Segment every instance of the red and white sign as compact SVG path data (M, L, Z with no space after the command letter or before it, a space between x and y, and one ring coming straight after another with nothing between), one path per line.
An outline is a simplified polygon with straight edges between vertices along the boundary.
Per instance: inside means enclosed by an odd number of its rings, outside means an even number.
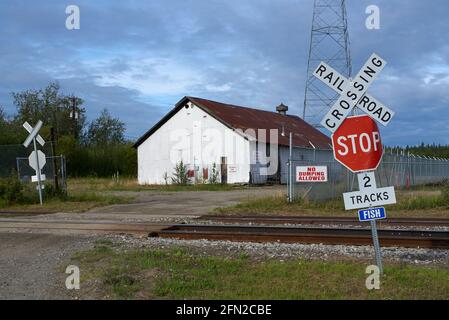
M327 182L328 180L327 166L297 166L296 169L296 182Z
M332 140L335 159L353 172L358 172L375 170L380 163L383 155L383 150L379 130L375 121L367 115L346 118L342 124L335 132L332 136Z

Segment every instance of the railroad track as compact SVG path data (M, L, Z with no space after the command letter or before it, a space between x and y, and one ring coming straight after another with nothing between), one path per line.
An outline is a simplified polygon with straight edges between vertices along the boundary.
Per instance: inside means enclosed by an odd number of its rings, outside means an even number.
M372 245L371 230L361 229L339 228L281 227L263 226L221 225L194 225L180 224L163 229L153 235L165 238L192 239L225 240L236 241L265 242L304 243L313 243L349 245ZM379 229L378 233L381 245L393 247L413 247L430 248L449 249L449 232L441 231L391 230Z
M200 220L205 220L230 223L242 223L265 224L305 224L309 225L320 224L345 225L356 225L360 226L362 223L357 218L349 217L334 217L312 216L271 216L255 215L237 216L215 215L205 215L198 218ZM388 219L377 221L380 228L382 225L389 226L410 226L449 227L449 219L439 218L388 218Z
M49 230L72 231L86 233L115 233L124 234L147 235L158 231L171 225L172 224L160 223L147 223L137 222L133 223L123 222L95 221L78 221L74 220L66 221L23 219L0 219L0 230L13 230L17 229L42 230Z

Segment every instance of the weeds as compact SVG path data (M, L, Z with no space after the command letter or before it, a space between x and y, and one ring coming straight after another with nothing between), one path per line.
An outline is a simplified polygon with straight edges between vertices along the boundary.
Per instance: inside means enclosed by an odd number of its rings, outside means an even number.
M306 201L299 199L289 204L284 196L271 196L263 198L250 198L240 203L233 206L217 208L213 211L220 214L305 214L310 213L328 215L336 214L342 215L348 212L344 208L343 199L339 198L319 202L317 201ZM441 192L434 192L437 190L419 192L417 191L397 191L397 197L398 201L396 204L388 206L388 211L409 211L428 210L432 209L439 210L449 209L449 182L439 186Z
M11 175L10 177L6 178L0 179L0 201L5 203L6 205L11 204L18 203L22 201L24 197L24 188L22 184L15 175Z
M94 279L99 275L102 290L112 293L114 297L132 299L139 291L139 298L200 299L447 299L449 270L445 268L433 268L386 264L385 269L386 277L382 281L380 290L368 291L365 286L365 264L354 261L335 262L321 261L311 261L300 259L289 259L281 261L270 259L255 260L245 253L238 254L234 257L211 256L194 252L187 249L173 248L165 249L115 251L99 254L96 249L78 254L83 269L90 279Z

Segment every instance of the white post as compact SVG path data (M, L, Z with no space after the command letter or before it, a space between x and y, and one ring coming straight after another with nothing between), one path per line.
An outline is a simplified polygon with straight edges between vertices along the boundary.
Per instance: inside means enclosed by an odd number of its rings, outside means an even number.
M290 132L289 135L289 179L290 183L289 188L290 188L289 193L289 202L292 203L294 199L293 192L293 185L294 181L293 176L293 168L292 155L292 132Z
M41 168L40 168L38 152L36 142L36 138L34 137L33 139L34 149L36 160L36 162L37 170L36 170L38 182L38 191L39 195L40 205L43 205L42 189L41 178Z

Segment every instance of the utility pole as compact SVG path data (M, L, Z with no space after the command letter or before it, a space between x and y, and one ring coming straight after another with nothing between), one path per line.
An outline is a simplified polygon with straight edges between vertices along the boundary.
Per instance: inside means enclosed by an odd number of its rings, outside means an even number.
M74 138L77 142L78 139L77 124L78 117L77 106L76 97L74 96L72 96L72 110L70 114L70 116L72 120L73 134Z
M52 141L51 145L52 149L54 174L54 180L55 190L58 191L59 191L58 171L57 161L56 156L56 142L55 131L54 127L51 127L50 131L51 137L51 141Z

